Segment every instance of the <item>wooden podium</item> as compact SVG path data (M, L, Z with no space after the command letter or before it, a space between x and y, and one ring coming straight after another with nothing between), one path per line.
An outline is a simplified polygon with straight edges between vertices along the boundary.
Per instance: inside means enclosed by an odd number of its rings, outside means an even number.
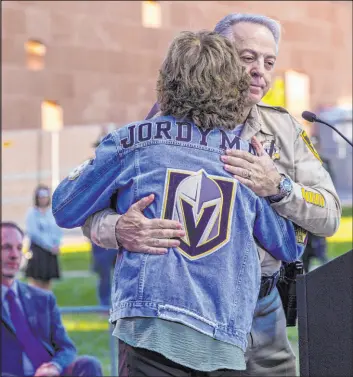
M353 249L345 254L314 270L305 275L298 275L297 280L297 300L299 336L300 377L307 377L333 376L348 377L353 376Z

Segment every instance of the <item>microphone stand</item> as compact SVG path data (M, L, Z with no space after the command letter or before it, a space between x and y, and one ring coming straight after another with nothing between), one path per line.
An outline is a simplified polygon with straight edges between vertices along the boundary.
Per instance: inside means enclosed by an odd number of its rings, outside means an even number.
M322 123L326 125L338 133L347 143L353 147L353 145L351 141L347 138L337 129L335 127L324 121L319 118L316 117L314 121L320 123Z

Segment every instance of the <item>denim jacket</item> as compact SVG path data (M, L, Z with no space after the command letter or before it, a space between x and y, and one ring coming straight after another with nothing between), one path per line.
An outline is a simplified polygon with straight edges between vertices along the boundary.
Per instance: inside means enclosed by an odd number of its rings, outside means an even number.
M234 131L216 129L204 131L189 122L177 120L169 115L146 121L136 122L114 131L105 138L96 150L96 157L77 168L58 186L53 195L53 213L58 225L66 228L81 227L87 218L94 213L110 206L112 197L116 192L118 196L116 211L124 214L132 204L143 197L154 192L156 200L143 212L149 218L175 219L183 224L186 234L178 248L170 248L166 255L152 255L130 252L120 249L115 268L112 295L111 321L126 317L156 317L182 323L216 339L239 346L245 351L259 290L261 273L257 247L257 242L277 259L289 262L297 259L302 252L304 245L296 242L296 232L292 223L276 214L266 199L258 197L224 170L220 157L226 148L236 148L255 153L251 145L234 135Z

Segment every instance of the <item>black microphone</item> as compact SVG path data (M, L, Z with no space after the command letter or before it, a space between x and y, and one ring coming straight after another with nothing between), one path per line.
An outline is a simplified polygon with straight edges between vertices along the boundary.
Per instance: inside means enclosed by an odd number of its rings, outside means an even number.
M302 117L306 120L310 122L316 122L321 123L326 125L335 131L349 144L353 147L353 145L351 141L347 139L344 135L333 126L317 117L314 113L308 111L304 111L302 114Z

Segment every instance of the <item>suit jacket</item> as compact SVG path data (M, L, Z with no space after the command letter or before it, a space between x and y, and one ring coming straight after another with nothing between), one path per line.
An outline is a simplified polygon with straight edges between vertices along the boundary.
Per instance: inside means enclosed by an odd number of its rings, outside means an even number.
M22 305L30 327L35 335L39 338L48 352L52 357L51 361L57 363L63 370L73 362L76 356L76 349L73 343L70 339L62 323L61 318L54 294L53 293L33 287L18 281L18 290ZM22 355L23 349L16 336L15 330L5 309L2 306L1 327L1 342L2 346L1 351L1 372L19 375L23 375Z

